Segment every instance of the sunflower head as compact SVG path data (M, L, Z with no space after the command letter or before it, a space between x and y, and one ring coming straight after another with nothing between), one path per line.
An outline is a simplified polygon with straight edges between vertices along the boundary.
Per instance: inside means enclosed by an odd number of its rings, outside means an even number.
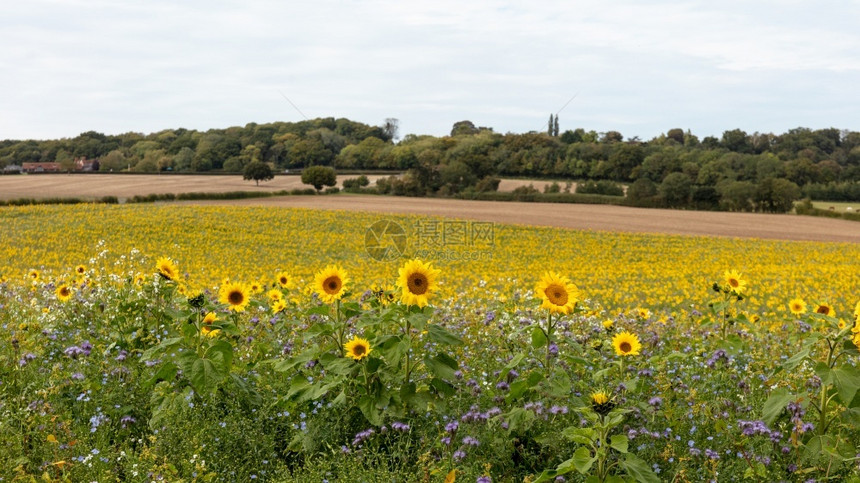
M430 263L425 263L418 259L414 259L405 263L399 270L399 276L397 281L397 285L401 290L401 302L406 305L418 305L420 308L426 306L429 298L437 287L436 280L441 270L434 269Z
M174 281L178 280L179 274L178 269L175 263L171 259L164 257L162 257L157 259L156 265L157 273L167 280Z
M71 299L72 295L72 290L67 284L63 283L56 288L55 292L58 299L62 302L66 302Z
M358 361L368 356L372 349L368 340L356 336L344 345L346 352L346 356Z
M287 304L285 300L281 299L279 299L272 302L271 307L272 312L275 314L279 313L283 311L287 308Z
M210 312L205 315L203 321L201 322L206 325L210 325L217 320L217 316L214 312Z
M616 355L623 356L628 356L639 355L641 348L642 347L637 335L626 331L617 334L613 337L612 342Z
M314 278L313 289L324 303L330 304L342 298L346 292L350 280L344 270L337 266L333 265L329 265L317 273Z
M222 303L227 305L229 309L235 312L243 312L249 302L249 290L244 284L232 282L228 282L222 286L219 292L219 301Z
M833 306L825 302L817 304L815 309L815 313L820 314L831 317L835 317L836 315L835 308L834 310Z
M38 282L40 278L40 272L37 270L33 269L28 272L27 277L33 282Z
M599 415L604 416L610 412L615 406L608 394L602 390L591 394L590 396L592 409Z
M804 314L807 310L807 305L802 299L798 298L793 298L795 299L790 300L788 305L790 311L793 315L798 316Z
M734 293L740 295L746 291L747 287L747 282L741 278L741 275L735 270L726 270L723 275L723 288L726 293Z
M579 298L579 292L577 288L569 279L554 272L546 272L541 279L535 286L535 292L538 298L542 301L541 308L546 308L552 313L570 314L574 310Z
M251 294L258 294L262 292L264 284L260 282L256 281L257 282L251 282L248 286L249 290Z
M614 325L614 321L611 319L606 319L602 322L602 326L603 326L605 330L609 331L613 330Z
M640 319L646 320L650 318L651 317L651 313L649 309L640 307L636 309L636 313L637 317L642 318Z
M293 281L290 275L286 271L281 271L276 274L275 278L277 285L284 289L288 289L293 287Z
M75 268L75 273L79 276L81 276L85 274L86 272L86 267L83 265L77 265Z
M282 291L280 290L275 288L268 291L266 294L267 297L271 303L274 303L278 301L283 300L284 296Z

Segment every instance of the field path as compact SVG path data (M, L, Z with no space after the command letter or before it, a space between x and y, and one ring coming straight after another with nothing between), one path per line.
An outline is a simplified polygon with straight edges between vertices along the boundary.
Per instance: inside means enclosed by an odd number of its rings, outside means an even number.
M846 242L860 243L860 222L837 219L780 214L731 213L637 208L605 205L480 201L343 194L326 196L294 196L222 201L190 201L183 204L291 207L337 210L351 210L386 213L435 215L494 222L608 231L655 233L809 241Z

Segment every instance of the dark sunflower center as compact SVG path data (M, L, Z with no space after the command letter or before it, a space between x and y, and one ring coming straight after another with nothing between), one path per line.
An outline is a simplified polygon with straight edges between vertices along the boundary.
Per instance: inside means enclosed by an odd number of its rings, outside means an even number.
M562 306L567 304L569 296L566 289L558 284L553 284L546 288L545 293L551 303L555 305Z
M626 341L620 343L619 347L622 352L626 353L631 351L632 347L630 343Z
M731 278L729 279L729 283L732 287L736 288L739 286L739 282L737 279Z
M68 288L64 287L60 289L60 292L61 296L65 297L69 295L70 293Z
M287 284L287 280L286 277L281 277L279 280L281 285L285 285Z
M358 344L354 346L353 351L354 355L359 356L365 354L366 350L366 349L362 344Z
M231 305L241 305L244 301L245 298L243 292L234 290L228 294L228 300Z
M335 295L339 293L342 286L342 280L337 276L331 276L326 279L323 283L323 287L326 292L331 295Z
M815 311L818 313L827 315L829 312L829 307L825 306L821 306Z
M409 291L413 294L418 295L422 295L426 293L428 289L428 281L425 275L418 273L414 273L409 275L407 283Z

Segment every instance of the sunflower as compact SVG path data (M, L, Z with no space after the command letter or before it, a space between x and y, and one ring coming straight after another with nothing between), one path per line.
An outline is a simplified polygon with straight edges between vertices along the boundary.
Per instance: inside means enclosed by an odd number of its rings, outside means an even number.
M317 273L314 278L313 289L324 303L331 304L340 299L345 293L350 282L346 272L339 267L334 265L329 265Z
M860 349L860 332L856 333L855 333L853 338L852 341L858 349L859 351Z
M136 285L142 285L146 280L146 279L145 275L141 274L136 274L132 282Z
M278 289L270 289L266 294L267 297L271 303L274 303L283 300L284 296L282 291Z
M803 300L799 298L794 299L790 300L788 305L790 310L793 315L798 316L804 314L807 310L806 304Z
M284 311L287 307L287 306L286 302L282 299L278 299L271 304L271 309L274 314L280 313L280 312Z
M67 284L63 283L58 286L55 292L58 299L62 302L66 302L71 299L72 295L72 290Z
M636 309L636 315L640 318L644 320L646 320L650 318L651 317L651 313L649 309L640 307Z
M430 263L425 263L417 259L413 259L405 263L399 270L399 276L397 281L397 285L401 290L401 302L406 305L418 305L420 308L426 306L429 298L436 289L436 278L439 274L440 270L434 269Z
M262 293L262 292L264 288L265 284L259 281L256 281L249 284L249 289L252 295L253 294L257 294Z
M639 355L639 352L642 346L637 336L629 332L625 331L617 334L613 337L612 342L616 354L620 356L624 356Z
M736 270L726 270L723 275L723 279L725 290L728 292L733 292L737 294L741 294L747 289L747 282L741 278L741 276Z
M77 265L75 268L75 273L80 276L84 275L86 272L86 267L83 265Z
M217 320L217 315L212 312L208 312L204 317L201 328L201 333L205 336L211 337L215 337L221 331L218 329L213 329L211 325Z
M38 282L40 278L40 272L34 269L29 271L27 277L33 282Z
M602 326L603 326L605 330L610 331L612 330L614 325L614 321L611 319L606 319L602 322Z
M833 317L837 316L835 310L830 304L826 303L820 303L816 305L814 312L820 314L827 316Z
M171 281L176 281L178 277L178 270L174 262L168 258L162 257L157 259L156 266L158 274L164 278Z
M281 271L276 274L276 281L278 285L282 288L292 288L293 282L290 276L287 272Z
M611 400L607 393L603 391L599 391L591 394L591 404L594 411L599 414L603 416L607 414L614 408L615 404Z
M248 289L244 284L232 282L223 285L219 292L219 301L224 304L227 304L229 309L238 312L243 312L249 301Z
M541 279L536 285L535 290L536 294L542 301L541 308L546 308L552 313L557 313L568 314L572 312L578 301L579 293L577 288L569 279L554 272L546 272Z
M368 340L355 336L354 336L352 340L343 345L346 351L346 356L358 361L368 356L372 349Z

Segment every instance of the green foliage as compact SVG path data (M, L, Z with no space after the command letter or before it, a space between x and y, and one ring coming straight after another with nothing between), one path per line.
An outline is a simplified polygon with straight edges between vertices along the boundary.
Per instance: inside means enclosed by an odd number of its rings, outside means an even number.
M260 181L267 181L274 178L274 174L269 164L258 161L254 161L245 166L243 173L243 179L248 180L254 180L258 186Z
M333 167L325 166L311 166L304 169L301 175L302 183L311 185L318 191L322 190L323 186L334 186L336 183L336 172Z

